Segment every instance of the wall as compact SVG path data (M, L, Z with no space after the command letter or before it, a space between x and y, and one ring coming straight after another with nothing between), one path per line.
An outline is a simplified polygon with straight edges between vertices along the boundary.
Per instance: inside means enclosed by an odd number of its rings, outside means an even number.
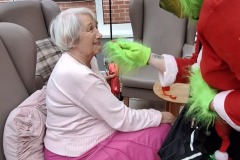
M57 3L59 6L61 10L65 10L69 8L85 7L92 9L95 13L96 12L95 1L86 1L88 2L80 1L73 1L69 2L71 1L68 2L67 0L64 2L57 2Z
M128 23L130 22L129 15L129 0L111 0L112 19L112 23L115 24L124 23ZM95 12L96 12L95 1L85 1L67 2L67 0L64 2L57 2L62 11L63 10L70 8L81 7L81 6L90 8L91 9ZM110 22L110 15L109 4L109 0L102 0L103 11L104 21L105 24L109 24Z
M111 6L112 14L112 22L113 24L128 23L130 22L129 15L129 0L111 0L112 8ZM95 13L96 11L95 1L98 1L96 0L80 1L74 1L64 0L66 1L61 0L61 2L57 2L62 11L63 10L70 8L81 7L81 6L91 8ZM102 0L103 11L104 21L105 24L109 24L110 20L109 1L110 0ZM13 1L15 0L0 0L0 3Z
M130 22L129 17L129 0L111 0L111 4L112 18L112 23L126 23ZM109 4L109 0L102 0L103 5L104 21L105 23L109 23L110 21L110 15Z

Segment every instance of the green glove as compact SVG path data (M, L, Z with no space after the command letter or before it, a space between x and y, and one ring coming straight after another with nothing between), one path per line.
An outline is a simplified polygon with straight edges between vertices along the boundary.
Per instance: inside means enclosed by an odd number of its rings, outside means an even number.
M114 41L110 41L106 43L105 42L104 48L104 52L103 52L108 59L119 66L120 73L128 72L134 70L147 64L148 60L150 56L151 50L149 47L144 46L144 45L137 42L133 42L125 39L118 39Z
M209 107L210 104L213 99L216 95L218 91L212 88L206 83L202 77L199 67L199 66L195 67L191 69L190 82L190 95L189 99L187 103L188 109L186 115L187 118L194 118L196 123L206 128L207 128L215 123L214 122L217 116L216 112L211 111Z
M146 65L150 56L151 50L150 48L143 45L139 43L135 42L128 41L126 40L120 39L115 42L123 49L124 53L125 52L127 57L131 60L137 62L135 63L139 63L140 66Z

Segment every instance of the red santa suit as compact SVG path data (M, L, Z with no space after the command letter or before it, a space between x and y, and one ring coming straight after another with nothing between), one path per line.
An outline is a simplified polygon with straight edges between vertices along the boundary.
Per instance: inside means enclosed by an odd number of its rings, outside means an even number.
M166 66L166 72L162 73L159 73L159 78L162 85L167 86L175 82L187 82L186 74L188 74L188 67L196 63L200 64L200 69L204 80L213 88L217 89L218 93L213 100L214 108L220 117L228 123L233 128L238 131L240 131L240 63L240 0L204 0L199 19L197 29L197 40L194 55L189 59L175 58L169 55L164 55ZM199 53L200 46L201 44L201 50Z
M212 102L215 110L220 117L235 130L240 131L240 57L240 0L204 0L203 3L197 27L197 38L195 52L190 59L175 58L169 55L164 55L166 67L166 71L163 73L159 73L159 78L162 86L168 86L175 82L187 82L187 76L189 72L189 66L196 64L200 65L200 70L203 78L211 88L217 89L218 93L214 98ZM215 153L216 159L228 159L228 155L226 153L227 148L230 143L228 137L231 131L228 125L221 127L217 121L215 127L219 135L223 141L221 148Z

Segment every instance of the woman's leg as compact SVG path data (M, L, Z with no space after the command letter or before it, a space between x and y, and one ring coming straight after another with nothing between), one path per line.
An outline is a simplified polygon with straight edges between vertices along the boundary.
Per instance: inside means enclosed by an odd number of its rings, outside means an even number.
M61 156L55 154L46 149L44 152L45 156L45 160L160 160L160 157L158 156L158 152L169 131L171 127L169 124L162 124L157 127L148 128L139 131L131 132L118 132L114 134L105 140L100 143L82 156L73 158Z
M160 157L158 156L158 152L169 131L171 127L169 124L162 124L159 126L141 130L140 131L130 132L118 132L108 141L104 141L100 143L101 147L100 147L86 160L95 160L97 156L98 157L106 157L106 155L109 159L120 160L160 160Z

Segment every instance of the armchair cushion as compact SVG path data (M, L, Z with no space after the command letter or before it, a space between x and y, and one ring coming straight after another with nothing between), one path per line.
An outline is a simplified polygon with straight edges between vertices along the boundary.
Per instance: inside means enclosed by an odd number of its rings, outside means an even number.
M42 89L35 92L28 98L24 101L16 108L11 111L7 119L4 130L3 140L3 144L4 152L6 159L17 160L44 160L43 153L44 146L43 144L43 140L45 133L46 108L45 99L45 86Z
M158 74L157 69L149 65L147 65L145 66L128 73L124 74L119 78L121 78L121 82L125 85L124 86L135 88L147 89L152 90L153 88L153 84L160 79L158 79Z
M36 75L41 76L44 82L48 82L47 81L54 67L58 60L61 56L62 53L61 52L56 45L52 42L51 38L47 38L45 39L36 41L37 49L37 58L36 71Z

